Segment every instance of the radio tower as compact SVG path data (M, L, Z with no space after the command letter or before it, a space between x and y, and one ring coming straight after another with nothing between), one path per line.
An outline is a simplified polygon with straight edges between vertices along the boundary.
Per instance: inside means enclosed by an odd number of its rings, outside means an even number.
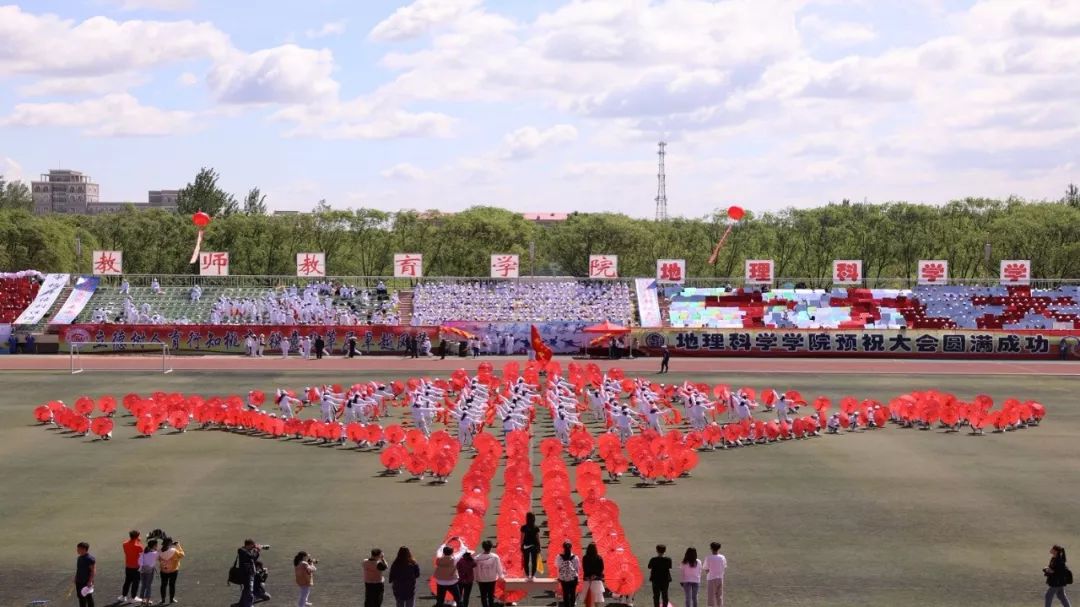
M659 159L658 178L658 191L655 199L656 205L655 217L656 221L664 221L668 219L667 208L666 186L665 165L665 151L666 143L662 139L658 144L658 155Z

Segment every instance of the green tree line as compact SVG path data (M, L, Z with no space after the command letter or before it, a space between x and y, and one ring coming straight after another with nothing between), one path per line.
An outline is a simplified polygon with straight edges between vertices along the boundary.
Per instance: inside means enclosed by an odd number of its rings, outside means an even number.
M394 252L423 253L425 276L488 276L491 253L520 254L522 275L586 275L588 254L618 254L621 276L652 276L657 258L686 259L688 278L741 277L744 259L774 258L777 278L801 278L827 282L833 259L863 259L866 277L914 279L918 259L948 259L953 279L996 277L999 259L1032 259L1034 277L1052 279L1080 277L1080 206L1062 202L1026 202L1019 200L964 199L937 206L904 203L868 204L844 203L747 215L732 231L714 266L707 265L712 249L728 226L726 211L718 210L708 217L657 222L614 213L572 213L566 221L543 225L528 221L517 213L493 207L476 207L454 214L404 212L390 213L373 209L333 210L322 204L313 213L278 215L240 211L214 218L205 235L203 251L229 251L232 274L294 274L296 252L326 252L329 275L391 275ZM188 263L196 232L189 215L159 210L134 210L91 216L31 214L25 207L0 207L0 268L7 271L31 268L49 272L89 272L92 249L123 250L126 274L197 274L198 268ZM256 190L243 207L259 207L265 203ZM76 256L76 240L81 242L81 259Z

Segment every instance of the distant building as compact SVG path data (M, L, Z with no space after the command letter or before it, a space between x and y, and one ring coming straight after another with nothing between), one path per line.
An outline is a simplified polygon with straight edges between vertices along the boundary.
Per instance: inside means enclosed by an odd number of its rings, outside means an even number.
M539 223L554 223L566 221L568 217L568 213L540 212L542 213L528 212L521 215L527 220Z
M160 190L148 192L147 202L100 202L100 186L89 177L78 171L58 169L42 175L40 181L32 181L31 186L35 213L40 214L48 213L93 214L119 211L130 205L137 209L160 208L166 210L176 210L178 190Z

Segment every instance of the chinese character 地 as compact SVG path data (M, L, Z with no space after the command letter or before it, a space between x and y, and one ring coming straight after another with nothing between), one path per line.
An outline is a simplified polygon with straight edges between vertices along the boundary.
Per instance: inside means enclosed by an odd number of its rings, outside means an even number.
M661 280L678 282L682 280L682 269L680 264L672 262L661 264Z

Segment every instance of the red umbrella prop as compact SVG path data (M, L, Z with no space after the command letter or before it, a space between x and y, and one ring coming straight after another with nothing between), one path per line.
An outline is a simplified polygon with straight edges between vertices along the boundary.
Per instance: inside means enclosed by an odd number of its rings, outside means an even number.
M106 417L100 417L91 421L90 430L96 435L104 439L110 438L114 425L113 419Z

